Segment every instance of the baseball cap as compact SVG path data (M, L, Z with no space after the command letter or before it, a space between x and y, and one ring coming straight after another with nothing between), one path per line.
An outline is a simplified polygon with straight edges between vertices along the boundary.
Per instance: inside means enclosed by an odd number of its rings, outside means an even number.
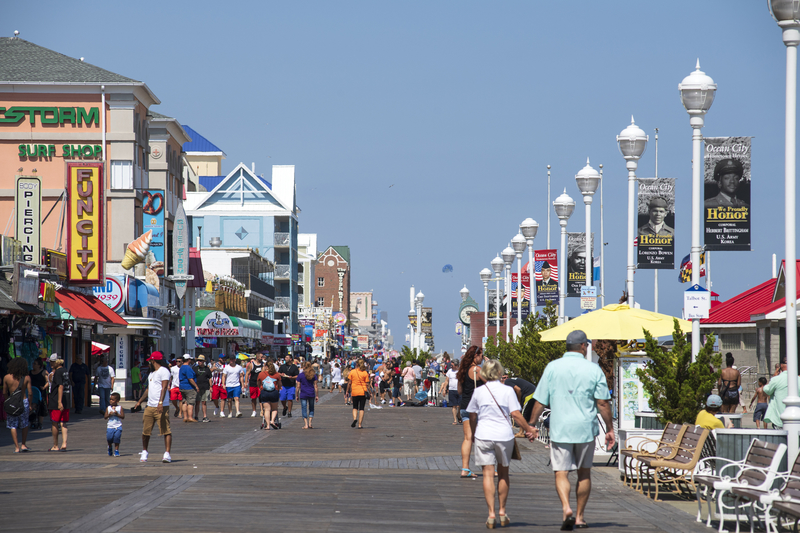
M58 359L58 355L55 353L54 353L49 357L49 361L54 362Z
M587 337L584 331L580 330L574 330L567 335L566 342L567 345L578 345L591 342Z
M716 395L711 395L707 398L706 405L708 407L721 407L722 405L722 400L720 396Z
M191 354L187 353L188 354L184 354L182 358L184 359L182 360L192 360L193 358Z
M204 355L201 355L197 357L197 360L200 361L205 361L205 359Z
M163 355L160 351L156 351L151 354L151 356L146 360L149 361L163 361Z

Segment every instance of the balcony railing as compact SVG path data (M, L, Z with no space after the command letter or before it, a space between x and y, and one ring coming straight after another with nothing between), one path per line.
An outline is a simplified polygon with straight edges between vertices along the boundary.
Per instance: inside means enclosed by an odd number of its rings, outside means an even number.
M289 247L291 244L290 233L276 232L274 235L274 245L277 246Z
M274 307L275 311L291 311L291 297L275 297L275 305Z
M291 277L291 265L285 264L279 264L275 266L275 278L281 278L286 279Z

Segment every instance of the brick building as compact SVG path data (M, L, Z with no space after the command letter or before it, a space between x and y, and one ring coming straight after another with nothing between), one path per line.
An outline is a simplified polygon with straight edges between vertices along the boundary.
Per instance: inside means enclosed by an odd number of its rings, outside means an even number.
M318 258L315 270L316 283L315 290L315 300L314 305L318 307L331 307L333 313L344 312L350 320L350 251L348 246L329 246Z

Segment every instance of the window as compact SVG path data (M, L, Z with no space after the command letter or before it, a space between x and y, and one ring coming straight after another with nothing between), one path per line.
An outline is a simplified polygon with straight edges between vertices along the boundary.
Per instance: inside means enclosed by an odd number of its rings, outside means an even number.
M324 297L318 297L317 300L316 305L319 307L324 307Z
M741 334L736 333L734 334L720 334L720 344L721 350L741 350Z
M111 189L133 189L133 162L129 160L125 161L111 161Z
M746 350L757 350L757 333L744 333L743 336L743 340L744 346L742 347Z
M318 287L324 287L325 278L323 277L319 277L318 280Z

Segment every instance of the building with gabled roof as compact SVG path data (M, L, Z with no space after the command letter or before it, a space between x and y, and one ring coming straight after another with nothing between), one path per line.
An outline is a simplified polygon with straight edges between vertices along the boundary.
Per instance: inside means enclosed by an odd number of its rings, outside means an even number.
M295 167L291 165L274 165L270 182L257 174L241 162L210 190L203 192L187 192L185 206L194 242L199 236L203 250L209 248L234 249L249 248L275 264L274 275L268 282L274 284L274 307L268 306L264 317L279 323L279 333L299 333L298 308L303 286L299 281L303 267L298 261L298 218L300 211L296 203L295 180Z
M776 277L763 282L711 308L708 318L700 320L701 331L705 334L713 333L718 337L720 350L724 353L731 351L739 368L750 366L756 368L759 375L768 377L773 374L774 366L785 353L785 319L786 315L785 290L785 261L782 262ZM795 265L800 279L800 260ZM800 290L794 299L800 298Z
M188 190L197 191L210 191L226 177L222 173L222 160L226 158L225 152L220 148L189 126L184 126L192 140L184 144L183 149L185 153L186 166L189 177L188 181L196 184L195 188Z
M316 300L315 305L319 307L331 307L334 314L338 312L344 313L350 322L351 296L350 285L351 275L350 250L348 246L330 246L318 256L315 272L317 283L315 290Z

